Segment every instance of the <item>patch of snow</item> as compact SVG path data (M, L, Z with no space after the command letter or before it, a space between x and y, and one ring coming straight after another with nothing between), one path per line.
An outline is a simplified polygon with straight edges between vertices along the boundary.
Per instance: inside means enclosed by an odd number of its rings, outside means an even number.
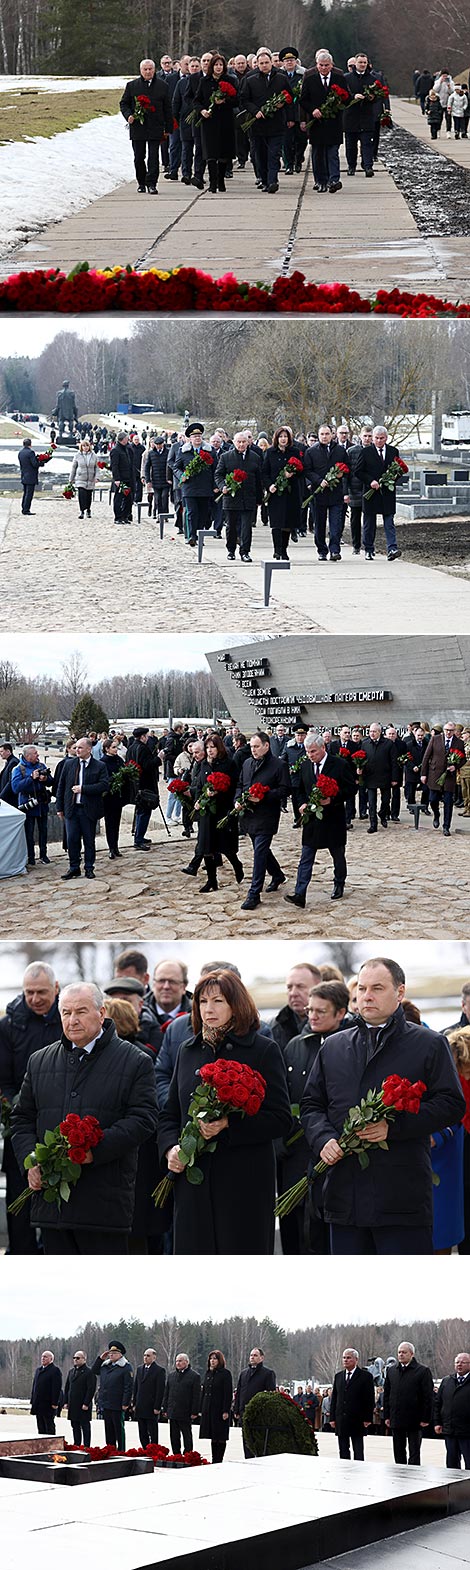
M19 244L24 243L48 224L60 220L85 207L95 199L111 191L123 182L123 154L129 150L129 180L133 174L129 135L123 117L119 115L94 119L71 131L62 132L51 138L36 137L27 142L11 143L0 148L0 208L2 216L0 255L5 256Z
M33 89L43 92L75 92L81 90L89 90L118 89L125 86L127 78L123 76L96 76L83 78L36 76L17 76L1 75L0 80L0 93L18 91L26 89Z

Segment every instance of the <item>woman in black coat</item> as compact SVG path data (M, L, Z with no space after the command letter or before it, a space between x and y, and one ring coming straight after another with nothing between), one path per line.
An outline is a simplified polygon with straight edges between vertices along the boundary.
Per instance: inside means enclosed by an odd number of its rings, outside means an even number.
M133 1254L152 1254L163 1253L163 1234L172 1226L172 1199L162 1208L157 1210L152 1199L152 1193L159 1179L159 1163L155 1132L139 1146L135 1185L134 1210L128 1251ZM155 1064L155 1049L139 1037L139 1018L136 1008L127 999L113 996L105 999L107 1017L112 1019L120 1037L136 1046Z
M230 788L226 791L214 794L215 804L215 813L207 810L199 816L196 855L203 858L207 874L207 881L198 892L205 893L218 889L216 866L216 855L225 856L232 866L238 883L244 879L243 867L237 855L238 843L238 830L236 818L232 818L227 826L219 832L218 821L228 814L233 807L238 775L234 762L227 752L221 739L215 735L208 738L205 744L205 760L200 763L197 775L197 786L196 807L199 800L199 793L210 775L215 772L227 775L230 780Z
M275 1185L274 1139L287 1135L292 1123L285 1068L281 1051L273 1040L259 1032L259 1015L250 996L236 973L222 971L217 975L203 976L196 986L192 1010L193 1037L181 1045L166 1105L159 1117L158 1141L161 1158L166 1158L169 1172L174 1175L174 1254L207 1254L252 1255L274 1253L274 1219ZM234 1112L215 1123L200 1123L203 1139L217 1141L215 1150L197 1159L204 1173L204 1181L196 1187L187 1180L179 1158L179 1136L187 1119L190 1100L200 1082L197 1074L203 1065L222 1058L244 1063L261 1074L266 1083L266 1096L258 1113L250 1118Z
M275 560L289 560L287 549L290 535L296 541L301 518L301 472L295 473L287 486L281 493L277 493L276 484L280 472L285 468L290 458L295 458L302 462L301 450L294 440L291 428L284 426L274 432L272 444L264 454L262 475L267 497Z
M103 798L103 809L108 850L110 859L115 859L121 856L118 843L121 818L124 801L121 792L110 794L110 788L114 777L123 765L123 761L118 752L119 744L116 738L111 738L103 744L103 760L109 779L109 786L108 791Z
M223 56L217 53L213 55L206 75L201 74L194 100L194 104L201 118L201 138L203 159L207 161L209 176L209 191L213 194L226 191L225 180L226 167L235 158L235 122L234 113L238 100L236 82L228 73L227 64ZM224 101L209 107L211 98L218 86L224 95Z
M230 1430L230 1415L233 1392L232 1375L226 1367L225 1358L221 1350L215 1350L209 1354L206 1373L202 1387L200 1438L211 1440L212 1463L222 1463Z

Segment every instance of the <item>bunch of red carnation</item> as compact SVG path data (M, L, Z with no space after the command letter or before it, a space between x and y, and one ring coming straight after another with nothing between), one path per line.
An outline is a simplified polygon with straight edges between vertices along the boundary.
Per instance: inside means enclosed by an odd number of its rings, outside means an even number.
M426 1088L425 1083L420 1081L412 1083L406 1078L395 1075L390 1075L384 1081L382 1087L382 1100L385 1107L391 1107L398 1111L410 1112L415 1114L419 1111L421 1098Z
M202 1067L199 1072L199 1076L203 1083L213 1088L218 1098L221 1108L243 1111L247 1116L254 1116L259 1110L265 1097L266 1083L260 1074L245 1064L229 1060L219 1059Z
M97 1146L103 1138L103 1132L97 1119L90 1115L80 1116L70 1113L59 1126L61 1135L69 1142L69 1160L83 1166L89 1151Z
M167 783L167 789L170 794L182 796L188 793L190 783L179 778L174 778Z

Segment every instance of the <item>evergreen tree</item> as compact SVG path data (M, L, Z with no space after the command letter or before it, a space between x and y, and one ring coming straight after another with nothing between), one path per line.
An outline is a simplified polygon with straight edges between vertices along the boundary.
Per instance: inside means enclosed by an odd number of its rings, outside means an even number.
M78 701L70 717L70 728L72 733L79 737L87 735L90 730L100 732L109 730L109 720L103 709L95 700L90 692L86 692Z

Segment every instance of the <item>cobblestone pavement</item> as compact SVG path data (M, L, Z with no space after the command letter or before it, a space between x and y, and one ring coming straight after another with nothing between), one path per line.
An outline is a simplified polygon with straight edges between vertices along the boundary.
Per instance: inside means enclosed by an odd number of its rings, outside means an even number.
M229 571L224 547L220 545L221 565L206 558L199 570L196 551L189 548L170 524L161 543L157 523L150 523L144 506L141 525L134 522L132 529L116 525L107 497L94 502L92 520L77 521L76 504L50 492L36 495L30 519L22 517L19 496L11 500L0 555L1 600L0 607L0 631L9 631L23 619L32 617L40 632L84 631L84 623L103 633L121 631L184 633L186 620L181 607L186 606L192 632L207 632L210 627L233 627L241 631L256 631L271 630L274 610L262 606L262 571L236 562ZM307 608L276 606L276 633L320 630ZM263 553L271 557L271 536L269 530L263 531Z
M198 938L261 937L268 931L273 938L377 938L381 937L460 938L468 925L470 822L454 814L450 840L432 829L432 819L422 818L417 833L411 816L402 808L401 822L368 838L366 822L357 821L348 839L349 876L343 901L331 903L332 863L327 851L319 853L304 912L283 902L283 892L292 891L300 847L300 834L292 829L291 816L283 816L274 849L290 881L275 894L263 895L261 907L251 913L240 910L252 867L252 842L242 838L240 853L247 875L241 888L236 885L232 870L226 862L219 873L219 892L207 895L199 893L205 869L195 879L182 874L196 843L182 838L181 825L171 826L170 840L158 813L153 816L149 833L154 843L151 852L135 852L131 839L129 810L121 832L122 860L110 862L104 838L99 839L95 881L60 882L67 861L59 845L50 847L51 863L3 885L2 938L24 937L35 939L74 937L165 940Z

